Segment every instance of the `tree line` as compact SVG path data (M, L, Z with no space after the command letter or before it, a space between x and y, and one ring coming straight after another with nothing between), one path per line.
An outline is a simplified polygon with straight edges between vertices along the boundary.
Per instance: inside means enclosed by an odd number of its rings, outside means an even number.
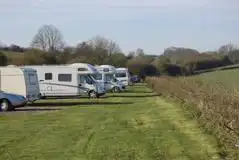
M173 76L184 75L189 75L193 74L197 71L235 64L239 63L239 49L234 45L230 43L222 46L217 50L208 52L201 53L194 49L179 47L170 47L165 49L163 53L158 56L146 54L143 49L139 48L127 54L123 53L118 44L114 41L101 36L97 36L93 37L89 40L80 43L75 46L66 46L62 33L53 25L43 25L37 32L28 48L21 47L15 44L8 46L0 45L0 65L29 65L36 64L34 65L47 64L65 64L79 62L94 64L98 65L105 64L110 64L119 67L126 67L134 74L142 76L147 76L165 74Z

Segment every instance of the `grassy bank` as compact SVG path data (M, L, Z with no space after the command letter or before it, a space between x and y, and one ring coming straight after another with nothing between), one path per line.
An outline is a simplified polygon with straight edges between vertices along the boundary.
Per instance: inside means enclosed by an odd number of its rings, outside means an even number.
M208 73L196 76L188 77L172 78L168 77L152 78L148 78L148 84L158 93L182 103L186 106L201 123L207 131L215 135L219 139L221 148L221 152L222 156L228 159L239 159L239 150L236 146L238 145L239 141L239 96L238 91L239 87L238 83L239 79L239 70L230 70L226 71L220 71Z
M164 159L162 160L183 159L187 160L194 159L208 160L211 159L218 159L218 152L216 140L212 137L202 132L195 120L190 119L185 111L177 105L164 100L154 93L144 85L137 85L130 89L129 93L110 94L105 98L98 100L81 99L77 100L46 100L29 107L21 109L16 112L3 114L0 115L0 159L8 160L9 159L29 160L36 159L55 159L59 160L72 159L117 160L131 160L136 159L149 160Z

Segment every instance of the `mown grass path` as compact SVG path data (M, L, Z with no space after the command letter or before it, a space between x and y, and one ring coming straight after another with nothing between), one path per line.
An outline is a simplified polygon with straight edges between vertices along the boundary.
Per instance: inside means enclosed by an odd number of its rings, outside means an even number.
M128 93L111 94L106 98L92 101L88 99L72 100L51 100L43 101L33 107L40 110L35 112L20 112L4 114L0 113L0 159L33 160L31 159L48 160L53 159L60 160L64 160L68 159L73 160L130 160L138 159L143 160L169 160L173 159L186 160L203 160L218 159L216 144L215 140L211 137L205 134L199 129L197 124L194 120L190 120L183 110L178 106L162 99L153 93L143 85L139 85L131 88ZM63 110L47 110L43 112L39 109L47 106L52 109L55 108Z

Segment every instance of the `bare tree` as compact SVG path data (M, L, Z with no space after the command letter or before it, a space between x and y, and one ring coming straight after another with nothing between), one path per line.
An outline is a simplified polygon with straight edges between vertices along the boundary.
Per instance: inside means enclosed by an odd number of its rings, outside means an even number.
M218 50L220 54L225 55L226 55L230 52L235 50L238 48L236 46L230 43L229 44L223 45L218 49L220 50Z
M137 49L136 50L136 55L139 56L144 56L145 54L143 49L139 48Z
M111 40L108 42L108 55L111 56L113 54L117 53L121 53L121 50L118 44L115 42Z
M103 37L99 36L96 36L92 38L89 42L89 44L93 49L102 51L108 55L110 56L115 53L120 53L121 51L121 50L118 44L115 42L111 40L109 40Z
M34 48L38 48L43 50L44 51L55 52L60 50L63 49L64 44L63 42L63 38L61 33L55 26L51 25L43 25L38 31L34 38L33 39L31 46Z

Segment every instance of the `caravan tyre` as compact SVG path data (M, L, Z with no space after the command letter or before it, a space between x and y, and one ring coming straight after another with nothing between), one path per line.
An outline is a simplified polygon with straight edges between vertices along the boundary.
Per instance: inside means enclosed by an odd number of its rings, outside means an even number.
M0 110L4 112L8 111L12 111L13 109L13 108L11 104L7 99L3 99L2 101L1 99L0 106Z
M89 94L89 98L96 98L97 97L97 93L94 91L90 91Z

